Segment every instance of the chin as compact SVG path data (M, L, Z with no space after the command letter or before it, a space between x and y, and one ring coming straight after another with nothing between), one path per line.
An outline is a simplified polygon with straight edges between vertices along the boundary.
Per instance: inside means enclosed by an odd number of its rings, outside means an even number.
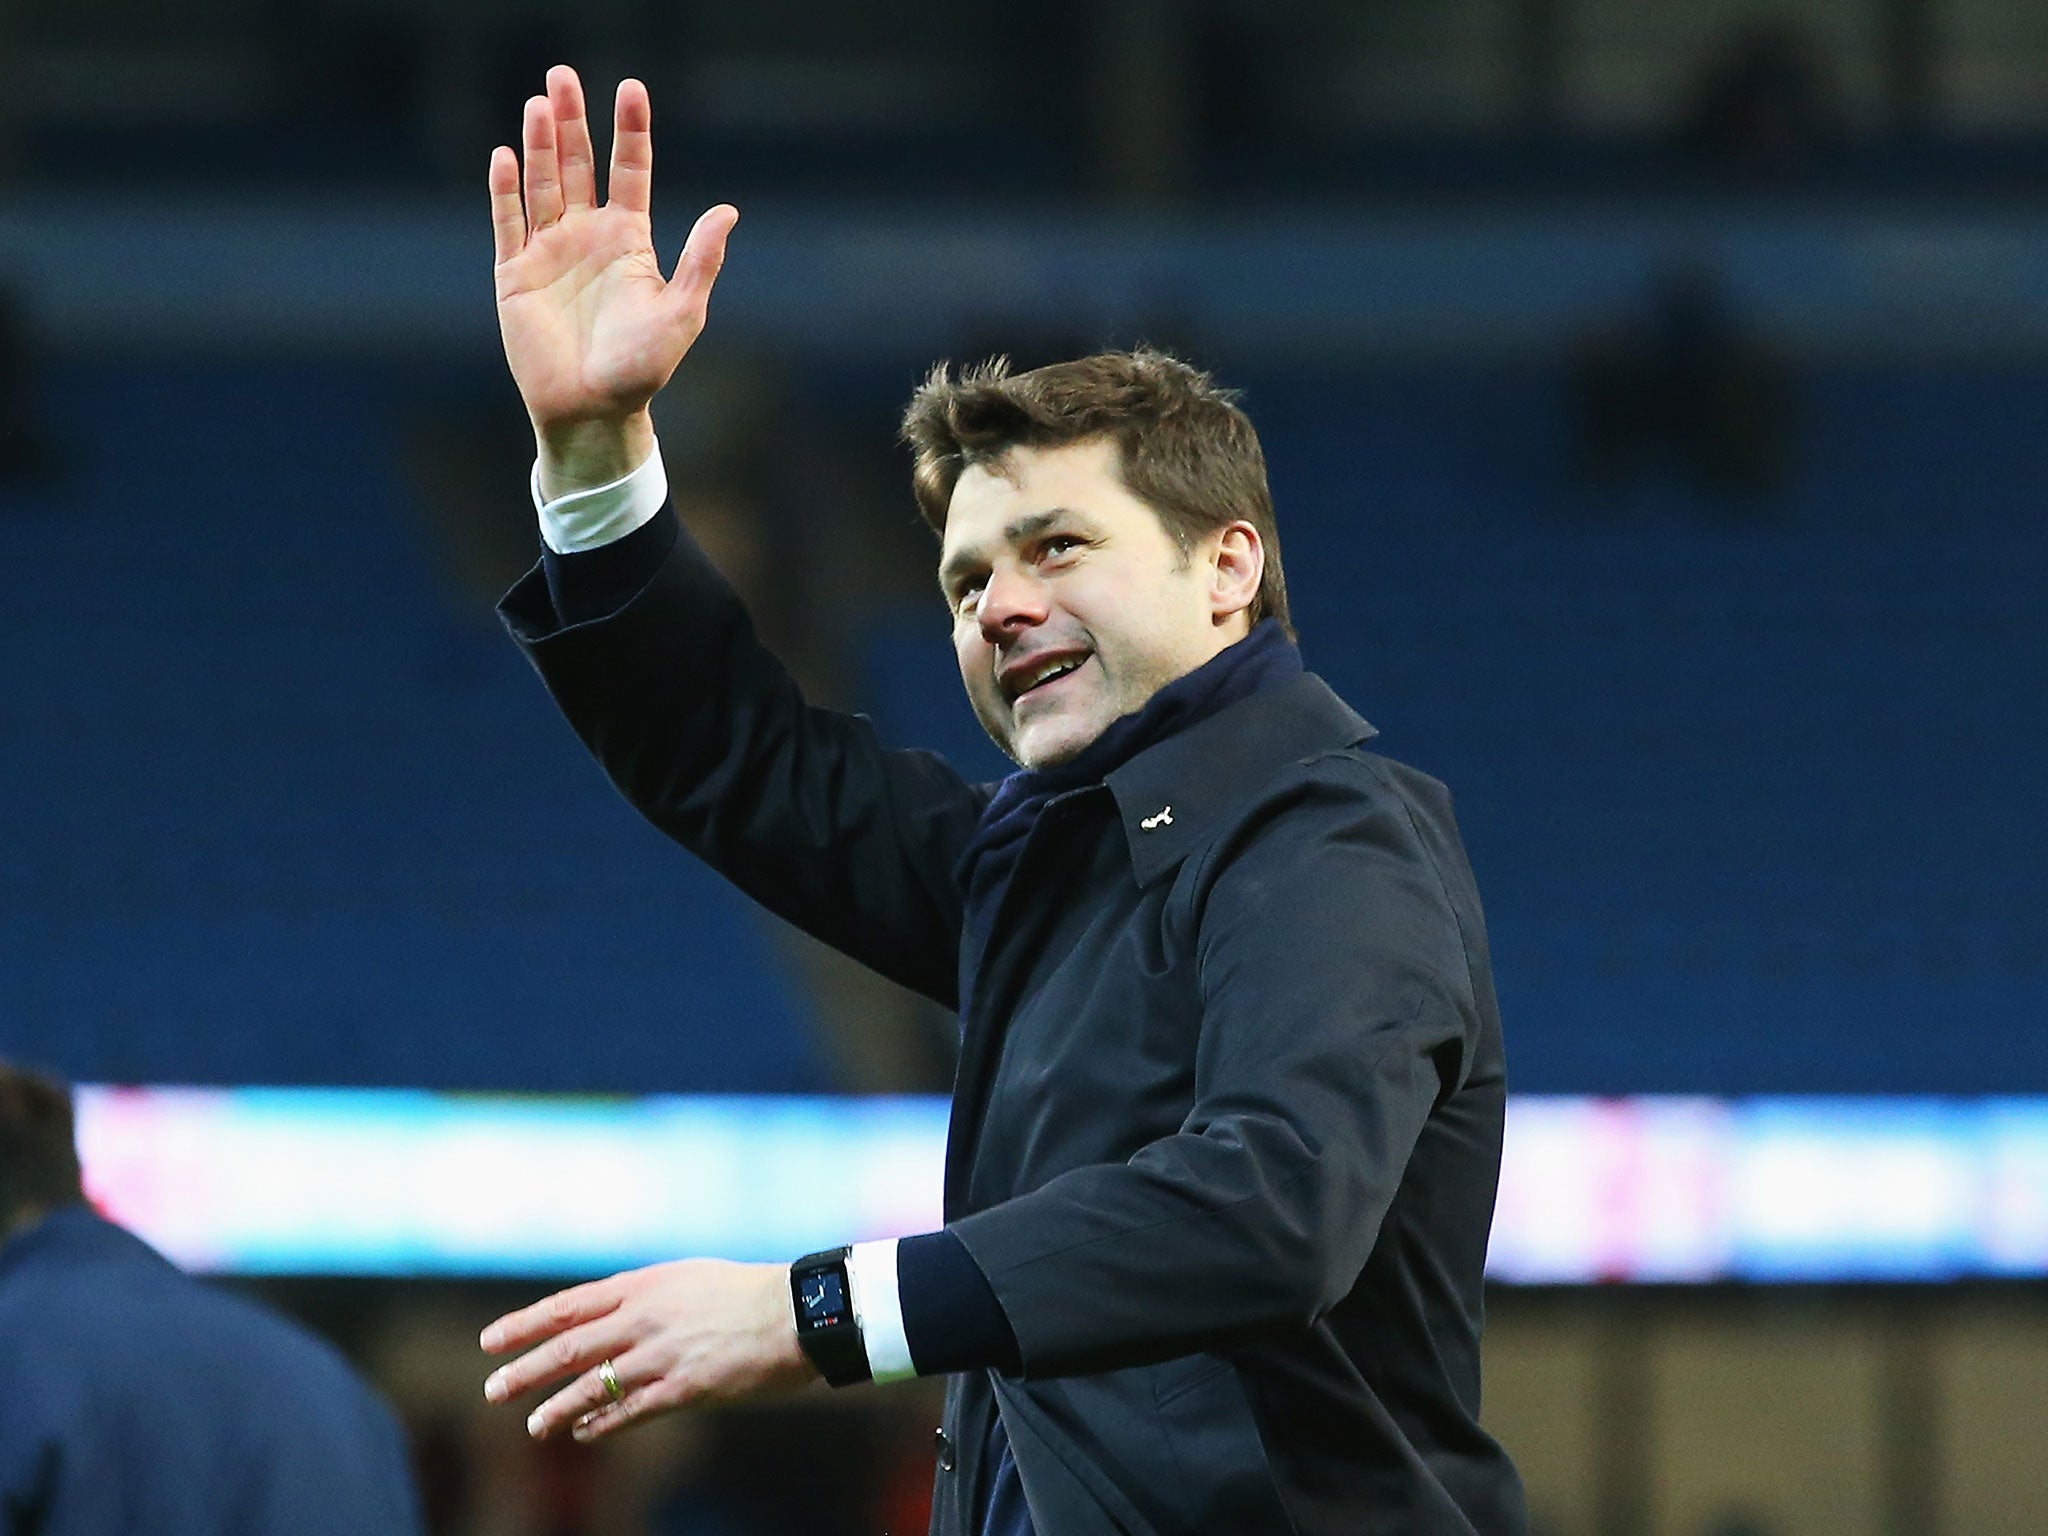
M1082 749L1082 745L1062 742L1043 748L1020 748L1012 752L1013 759L1025 770L1035 772L1057 767L1077 756Z
M1102 724L1088 724L1049 721L1035 729L1028 727L1017 735L1010 755L1026 770L1037 771L1059 766L1074 759L1099 737L1103 728Z

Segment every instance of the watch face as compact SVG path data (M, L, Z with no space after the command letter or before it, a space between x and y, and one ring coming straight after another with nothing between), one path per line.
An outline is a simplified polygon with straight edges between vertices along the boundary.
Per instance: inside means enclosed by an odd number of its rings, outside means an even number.
M851 1316L844 1271L839 1267L802 1275L799 1285L801 1320L807 1329L821 1329L849 1321Z

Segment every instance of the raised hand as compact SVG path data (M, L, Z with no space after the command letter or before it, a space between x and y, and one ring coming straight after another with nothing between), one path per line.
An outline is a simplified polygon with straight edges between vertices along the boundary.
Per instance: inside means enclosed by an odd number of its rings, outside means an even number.
M505 145L494 149L489 168L498 315L506 356L540 441L544 478L599 483L631 469L653 440L644 410L704 329L708 300L738 214L730 205L716 205L697 218L672 277L664 278L652 245L650 215L652 172L651 110L645 86L629 78L618 86L606 202L598 203L593 149L582 86L573 68L558 65L547 74L547 94L528 100L523 123L523 186L521 156Z

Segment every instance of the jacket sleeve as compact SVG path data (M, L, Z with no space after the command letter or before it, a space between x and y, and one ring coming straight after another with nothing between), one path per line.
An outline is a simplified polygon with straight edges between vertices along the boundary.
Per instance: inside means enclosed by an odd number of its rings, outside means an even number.
M1321 759L1205 859L1193 876L1200 1017L1192 1111L1178 1132L1143 1146L1124 1163L1083 1166L953 1225L994 1288L1016 1332L1026 1377L1124 1368L1218 1347L1271 1330L1307 1327L1356 1285L1431 1109L1461 1081L1480 1023L1464 936L1441 877L1405 803L1356 755Z
M500 603L500 614L575 730L624 796L648 819L766 907L888 977L955 1008L961 900L952 872L987 797L932 753L884 750L867 718L810 707L788 673L760 642L736 594L685 533L642 587L613 612L577 623L560 622L541 567L529 572Z

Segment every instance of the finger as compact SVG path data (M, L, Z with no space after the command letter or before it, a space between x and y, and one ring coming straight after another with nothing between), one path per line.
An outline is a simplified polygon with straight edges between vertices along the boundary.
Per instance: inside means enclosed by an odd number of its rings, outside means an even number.
M544 1340L524 1355L493 1372L484 1385L486 1400L500 1404L537 1387L595 1369L603 1358L617 1358L635 1342L616 1316L607 1315Z
M677 1379L657 1377L643 1382L638 1379L636 1362L629 1380L629 1368L623 1361L614 1361L623 1394L618 1401L603 1401L594 1407L574 1415L569 1421L574 1440L585 1444L627 1427L653 1413L680 1406L688 1400L688 1394L680 1390ZM548 1428L551 1433L558 1425L551 1419Z
M574 1419L571 1426L573 1438L579 1443L587 1444L628 1426L646 1410L648 1392L642 1388L621 1399L618 1403L607 1403Z
M530 229L537 232L558 221L564 209L559 175L554 112L547 98L537 96L527 101L523 124L526 208Z
M566 209L590 208L595 203L595 179L594 156L583 89L574 68L558 64L547 73L548 96L556 121L560 180Z
M672 307L696 330L703 326L710 294L724 262L729 238L739 218L737 209L728 204L719 204L700 215L689 236L666 291Z
M497 146L492 153L488 175L495 262L502 263L519 253L525 244L526 224L519 180L519 166L516 153L508 146Z
M530 1414L525 1424L530 1437L541 1440L565 1428L572 1428L588 1419L609 1413L614 1419L627 1419L640 1411L635 1399L645 1400L653 1373L642 1351L634 1350L611 1356L622 1396L614 1402L600 1375L595 1363Z
M621 81L616 95L613 137L606 201L644 214L651 210L652 166L651 102L644 84L631 78Z
M487 1353L500 1354L527 1346L615 1311L620 1300L618 1289L607 1281L594 1281L559 1292L529 1306L499 1318L485 1328L480 1335L480 1345Z

